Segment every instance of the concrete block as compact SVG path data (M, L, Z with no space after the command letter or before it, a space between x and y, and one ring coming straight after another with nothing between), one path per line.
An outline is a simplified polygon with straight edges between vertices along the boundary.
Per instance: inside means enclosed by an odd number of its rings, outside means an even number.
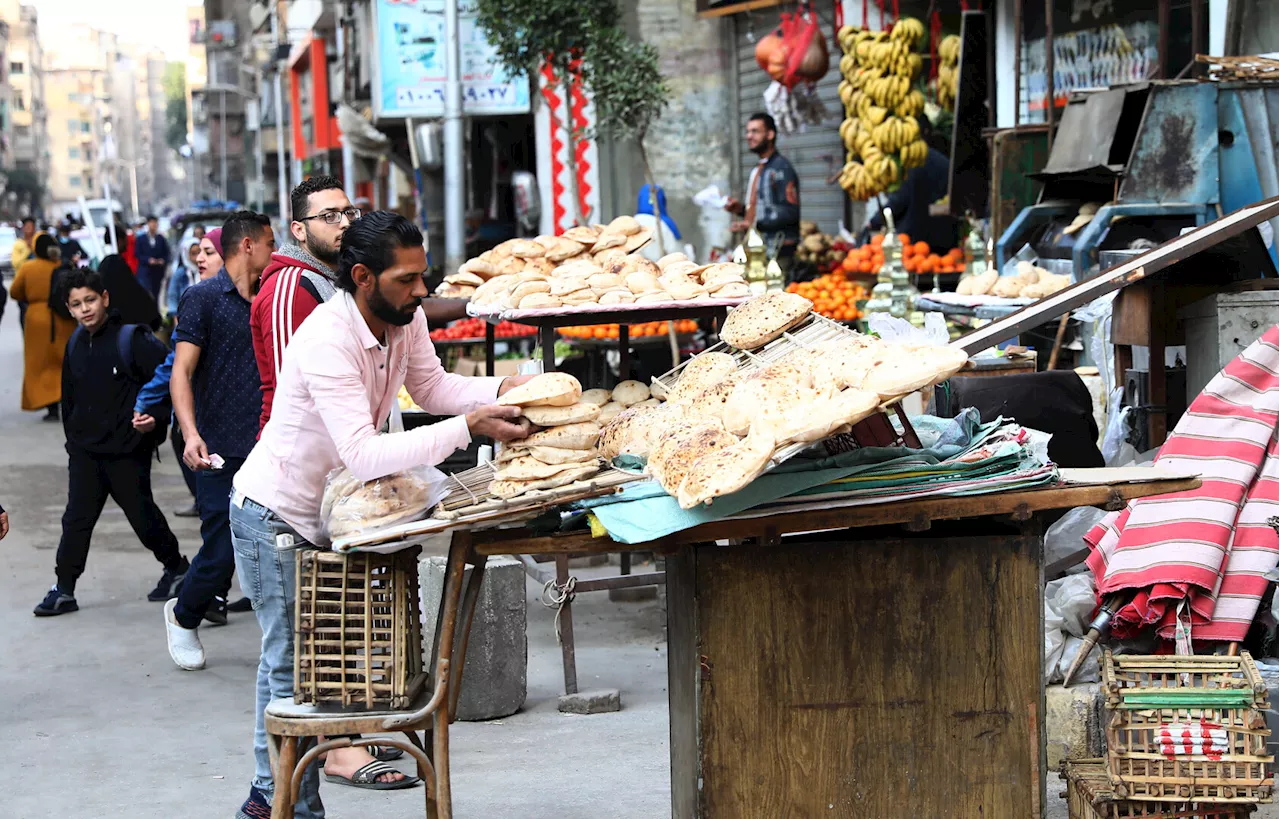
M517 558L489 557L477 602L463 669L451 669L451 679L456 681L460 670L462 685L456 717L465 721L482 721L511 715L520 709L527 695L527 608L524 567ZM428 663L436 632L447 561L445 557L429 556L422 559L419 566L423 623L424 653ZM456 635L454 652L456 657L461 638L460 627ZM472 569L467 567L465 579L469 581Z
M621 707L620 698L620 693L618 689L600 689L563 695L559 699L559 708L560 712L586 715L619 711Z
M1067 689L1056 683L1046 687L1046 704L1045 725L1048 771L1056 771L1063 759L1077 759L1103 756L1105 750L1103 698L1099 683L1078 684Z
M640 602L654 600L658 598L658 587L651 585L612 589L608 589L608 597L610 601L619 602Z

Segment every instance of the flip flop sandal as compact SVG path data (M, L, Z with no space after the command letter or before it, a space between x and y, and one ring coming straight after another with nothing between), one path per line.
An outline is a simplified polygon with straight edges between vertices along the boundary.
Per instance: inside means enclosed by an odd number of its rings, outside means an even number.
M383 762L375 761L359 768L350 778L324 773L327 781L359 788L378 790L391 790L408 788L416 785L421 781L417 776L404 775L404 779L391 782L379 782L377 778L385 774L403 773Z
M377 760L383 762L388 762L400 759L404 756L405 752L401 749L391 746L382 746L375 745L371 746L366 746L366 750Z

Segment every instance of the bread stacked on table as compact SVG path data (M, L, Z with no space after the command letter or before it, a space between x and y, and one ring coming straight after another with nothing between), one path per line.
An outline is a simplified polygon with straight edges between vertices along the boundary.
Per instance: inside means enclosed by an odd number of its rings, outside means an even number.
M1066 274L1054 274L1025 260L1017 262L1015 275L1001 277L996 270L990 268L983 273L966 277L959 282L956 292L961 295L989 295L1007 298L1020 298L1039 299L1064 289L1071 285L1071 276Z
M508 240L462 265L457 272L447 277L436 293L442 297L469 298L475 305L515 310L664 303L674 301L697 301L744 298L750 294L741 265L730 263L698 265L679 252L666 255L656 263L635 252L650 242L653 233L629 216L622 216L605 225L577 226L558 236Z
M954 348L886 343L873 336L855 335L796 349L760 369L741 370L737 357L726 352L708 351L686 364L660 407L630 407L601 428L599 452L607 461L621 454L646 457L648 473L686 509L740 490L763 472L777 449L790 444L817 441L843 431L875 412L882 404L948 378L965 364L968 356ZM757 350L808 319L813 304L794 294L770 293L742 304L731 313L720 333L722 341L741 350Z

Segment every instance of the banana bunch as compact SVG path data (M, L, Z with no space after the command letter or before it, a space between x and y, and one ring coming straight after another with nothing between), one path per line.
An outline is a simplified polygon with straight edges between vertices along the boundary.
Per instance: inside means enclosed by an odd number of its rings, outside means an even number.
M939 62L936 91L938 104L947 110L953 111L955 107L959 76L958 69L961 41L957 35L948 35L941 40L938 47Z
M918 123L913 119L905 119L894 116L888 118L880 124L875 126L871 130L871 136L875 143L881 151L889 154L897 153L909 145L918 141L920 136Z
M899 19L893 27L890 33L890 38L895 41L905 43L910 50L916 48L925 33L925 26L919 19L907 17Z
M923 93L916 89L912 89L907 95L894 109L893 113L904 119L913 119L923 113L925 102L925 98Z
M916 140L902 146L899 150L899 162L905 170L923 166L927 157L928 151L927 143L918 138Z
M894 108L906 98L911 89L911 81L909 77L896 74L866 80L861 90L878 105L888 108Z
M883 152L873 140L865 145L862 154L863 165L869 179L877 188L877 193L886 190L901 181L901 169L895 157Z

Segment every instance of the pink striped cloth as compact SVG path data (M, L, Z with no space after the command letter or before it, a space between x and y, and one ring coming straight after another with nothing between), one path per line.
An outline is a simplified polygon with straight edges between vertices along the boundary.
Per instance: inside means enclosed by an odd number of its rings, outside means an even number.
M1280 414L1280 327L1273 327L1218 374L1197 397L1160 450L1158 463L1201 475L1201 488L1131 501L1126 509L1106 517L1084 537L1092 549L1088 562L1101 598L1119 590L1137 589L1136 597L1113 618L1112 632L1123 639L1153 625L1161 637L1173 640L1179 604L1185 599L1189 604L1193 640L1238 641L1244 638L1268 585L1265 575L1277 565L1279 550L1276 520L1280 482L1276 420Z

